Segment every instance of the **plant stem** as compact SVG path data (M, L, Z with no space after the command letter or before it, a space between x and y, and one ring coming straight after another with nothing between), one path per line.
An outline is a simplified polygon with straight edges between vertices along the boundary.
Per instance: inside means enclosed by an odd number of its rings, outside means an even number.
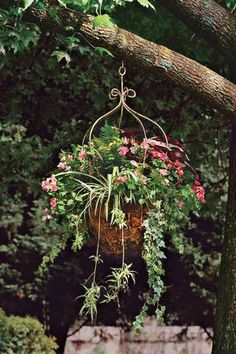
M92 285L94 285L96 280L96 276L98 261L99 251L100 245L101 229L101 213L102 205L100 205L99 212L99 217L98 221L99 221L98 227L97 244L96 250L95 263L94 267L93 278Z

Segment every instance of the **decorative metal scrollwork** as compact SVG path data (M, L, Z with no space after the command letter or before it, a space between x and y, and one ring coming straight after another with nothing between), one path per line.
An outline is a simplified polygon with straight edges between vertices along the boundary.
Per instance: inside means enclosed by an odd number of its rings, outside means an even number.
M89 131L89 142L91 142L94 129L96 125L106 118L112 115L117 111L120 110L119 126L121 125L124 114L124 111L126 111L133 116L134 119L138 122L142 129L143 133L145 139L147 139L147 135L146 130L142 121L143 120L148 121L154 125L160 130L163 135L165 141L166 147L169 147L168 139L164 131L160 125L151 119L129 107L126 102L127 98L131 98L132 99L136 97L136 93L135 90L129 88L124 86L124 77L126 73L126 69L122 61L122 65L119 69L120 81L120 89L114 88L110 91L109 95L109 99L113 101L118 99L119 101L117 105L112 109L97 119L93 124ZM86 134L83 140L84 141L87 134Z

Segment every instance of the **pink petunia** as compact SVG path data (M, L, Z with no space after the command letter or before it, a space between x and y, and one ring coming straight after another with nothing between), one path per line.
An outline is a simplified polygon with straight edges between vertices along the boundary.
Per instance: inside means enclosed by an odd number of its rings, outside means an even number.
M202 184L197 180L195 180L194 183L196 186L200 186Z
M50 205L52 209L55 209L57 206L57 198L54 197L50 199Z
M87 152L84 150L82 150L79 154L79 158L81 159L85 159L87 156Z
M128 177L126 176L122 176L120 177L114 178L114 182L119 184L122 183L126 182L128 179Z
M178 201L177 204L180 208L183 208L185 204L183 201Z
M125 156L129 151L129 148L124 146L122 147L121 147L118 149L119 153L121 156Z

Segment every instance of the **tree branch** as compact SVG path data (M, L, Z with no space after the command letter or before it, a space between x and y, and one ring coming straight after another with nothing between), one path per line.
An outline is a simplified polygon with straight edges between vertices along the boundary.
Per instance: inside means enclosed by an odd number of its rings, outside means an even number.
M167 8L172 12L190 28L205 39L216 48L220 50L222 54L231 60L236 58L236 18L234 15L218 4L213 0L158 0Z
M28 13L28 20L32 20L40 26L43 26L55 31L62 31L67 26L73 26L74 30L80 33L93 45L107 48L114 54L128 62L135 64L153 73L158 73L171 80L172 82L190 92L224 112L236 117L236 86L232 83L206 67L188 58L165 47L146 40L132 33L126 31L117 27L105 27L93 28L93 17L88 15L82 14L59 7L57 10L57 21L52 18L47 11L32 8Z

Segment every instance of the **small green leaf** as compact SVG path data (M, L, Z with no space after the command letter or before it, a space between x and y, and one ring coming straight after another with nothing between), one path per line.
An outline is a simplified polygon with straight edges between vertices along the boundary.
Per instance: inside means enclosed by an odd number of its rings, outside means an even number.
M109 15L105 14L104 15L100 15L95 17L93 21L93 25L94 29L100 26L107 27L111 27L115 25L113 21Z
M69 199L67 202L67 206L70 206L74 204L74 203L73 199Z
M24 9L26 9L31 6L31 4L35 1L33 0L23 0L24 5Z
M61 51L53 51L52 56L56 56L58 62L59 62L63 59L65 59L68 64L71 60L71 58L67 52Z
M101 54L101 55L106 54L112 57L114 57L112 53L108 50L106 48L100 47L96 47L95 50L96 51Z

